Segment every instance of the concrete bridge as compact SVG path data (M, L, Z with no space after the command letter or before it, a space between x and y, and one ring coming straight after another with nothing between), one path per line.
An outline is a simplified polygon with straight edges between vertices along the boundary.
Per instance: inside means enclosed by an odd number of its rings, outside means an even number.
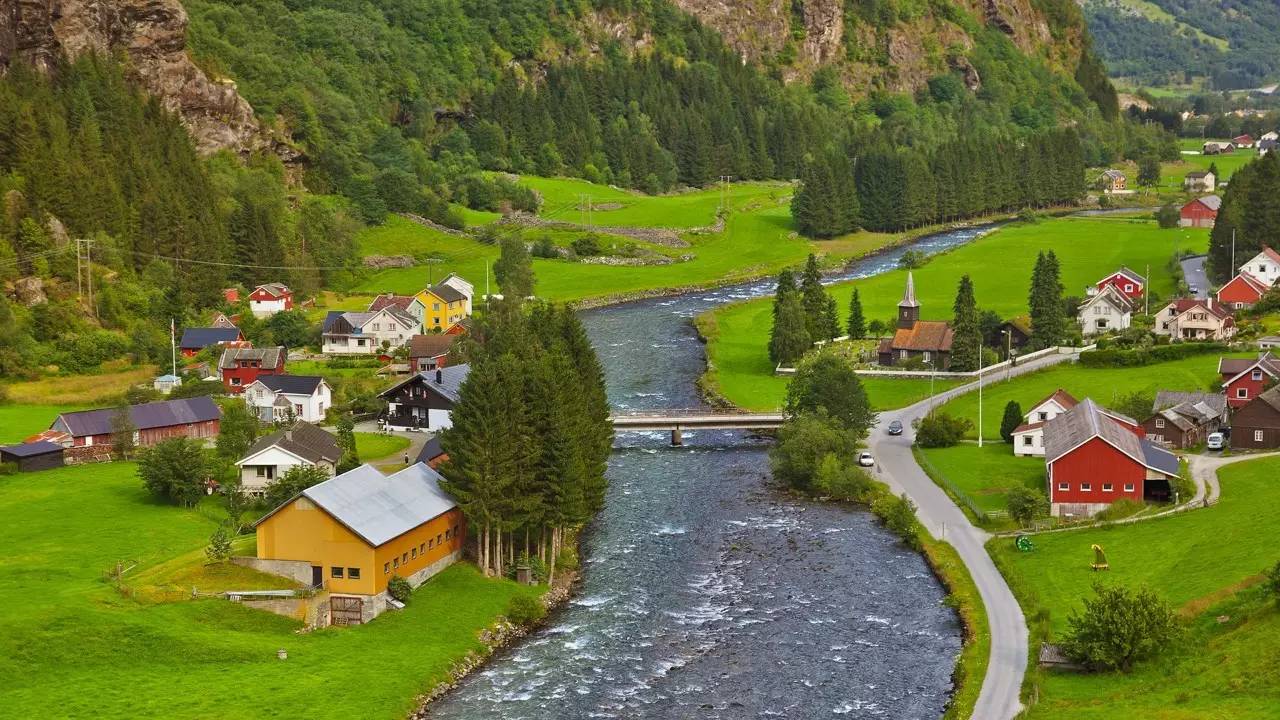
M704 409L685 410L677 409L660 410L625 412L614 414L609 418L616 430L671 430L671 446L681 446L683 442L682 434L685 429L733 429L756 430L778 429L786 419L782 413L715 412Z

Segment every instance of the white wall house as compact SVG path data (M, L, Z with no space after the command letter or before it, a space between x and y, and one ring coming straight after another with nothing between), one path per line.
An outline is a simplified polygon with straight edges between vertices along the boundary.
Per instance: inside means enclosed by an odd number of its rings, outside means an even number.
M1131 323L1132 307L1131 302L1112 286L1105 286L1101 291L1086 300L1079 308L1077 319L1082 328L1082 333L1087 336L1128 329Z
M372 355L379 354L384 347L394 348L402 346L421 330L421 321L410 313L395 307L386 307L374 312L330 312L325 320L322 332L322 351L326 354L359 354Z
M1264 247L1262 251L1239 268L1240 272L1246 272L1273 288L1280 279L1280 253L1269 247Z
M1024 415L1024 423L1014 430L1012 434L1014 455L1019 456L1036 456L1041 457L1045 456L1044 437L1044 425L1050 420L1066 412L1078 404L1078 400L1064 390L1059 388L1052 394L1030 408Z
M248 295L250 312L256 317L264 318L293 308L293 295L291 290L285 285L281 283L268 283L257 287Z
M294 467L301 466L319 466L332 476L342 455L342 451L335 436L309 423L299 422L290 428L278 431L258 439L236 464L240 469L242 491L252 497L261 497L270 484Z
M247 404L253 408L261 421L269 423L289 419L291 411L294 418L312 423L323 421L327 410L332 406L331 388L323 378L316 376L274 375L261 377L246 387L243 396Z

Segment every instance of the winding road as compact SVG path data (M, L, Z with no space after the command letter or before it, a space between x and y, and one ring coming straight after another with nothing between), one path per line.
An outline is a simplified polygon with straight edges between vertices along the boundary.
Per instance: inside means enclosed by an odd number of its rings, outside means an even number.
M986 609L991 635L991 646L988 667L972 717L981 720L1009 720L1021 711L1020 690L1028 659L1028 629L1021 608L984 547L990 535L972 524L964 513L927 475L915 460L911 450L914 439L913 422L926 415L932 406L939 405L959 395L977 390L978 383L974 382L950 390L900 410L881 413L878 425L873 429L869 444L877 460L879 477L897 494L905 493L916 504L919 520L934 537L946 540L956 549L974 580ZM1060 354L1039 358L1010 369L1007 376L1021 375L1079 357L1072 354ZM901 436L887 435L886 426L893 420L901 420L905 429ZM996 379L984 380L988 384L1000 383L1007 375L1002 371Z

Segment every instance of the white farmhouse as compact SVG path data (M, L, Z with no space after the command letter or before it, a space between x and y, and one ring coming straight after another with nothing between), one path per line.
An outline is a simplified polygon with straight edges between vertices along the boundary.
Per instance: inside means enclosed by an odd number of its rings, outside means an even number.
M1130 328L1133 307L1130 300L1112 286L1108 285L1087 300L1079 307L1077 319L1082 328L1083 335L1088 336Z
M1274 287L1280 279L1280 253L1269 247L1263 247L1259 253L1239 268L1241 272L1245 272L1258 279L1270 287Z
M342 455L342 451L335 436L310 423L299 422L287 429L283 429L260 438L250 447L245 456L236 463L240 470L242 492L252 497L263 497L267 486L296 466L317 466L323 468L332 476Z
M261 421L268 423L286 420L290 418L314 423L323 421L326 412L332 405L332 389L322 377L293 375L273 375L260 377L247 386L243 394L245 401L256 413Z
M326 354L360 354L373 355L381 353L384 347L393 348L403 346L421 330L421 322L408 312L390 304L374 312L350 312L332 311L327 315L322 328L322 351Z
M1053 393L1031 407L1024 415L1024 423L1014 430L1012 434L1014 455L1019 456L1037 456L1041 457L1045 456L1044 439L1044 425L1050 420L1066 412L1077 405L1079 401L1060 387Z

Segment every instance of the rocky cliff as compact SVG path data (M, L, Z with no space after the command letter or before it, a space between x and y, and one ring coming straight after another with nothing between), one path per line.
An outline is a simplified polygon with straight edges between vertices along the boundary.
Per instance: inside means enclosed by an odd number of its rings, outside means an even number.
M192 62L186 51L187 14L177 0L0 0L0 73L12 62L26 62L48 73L61 57L73 58L87 52L112 53L123 51L129 59L129 70L146 90L161 100L165 107L181 116L202 154L228 148L241 154L259 150L286 150L284 143L275 142L256 120L252 108L238 93L233 81L212 79Z

